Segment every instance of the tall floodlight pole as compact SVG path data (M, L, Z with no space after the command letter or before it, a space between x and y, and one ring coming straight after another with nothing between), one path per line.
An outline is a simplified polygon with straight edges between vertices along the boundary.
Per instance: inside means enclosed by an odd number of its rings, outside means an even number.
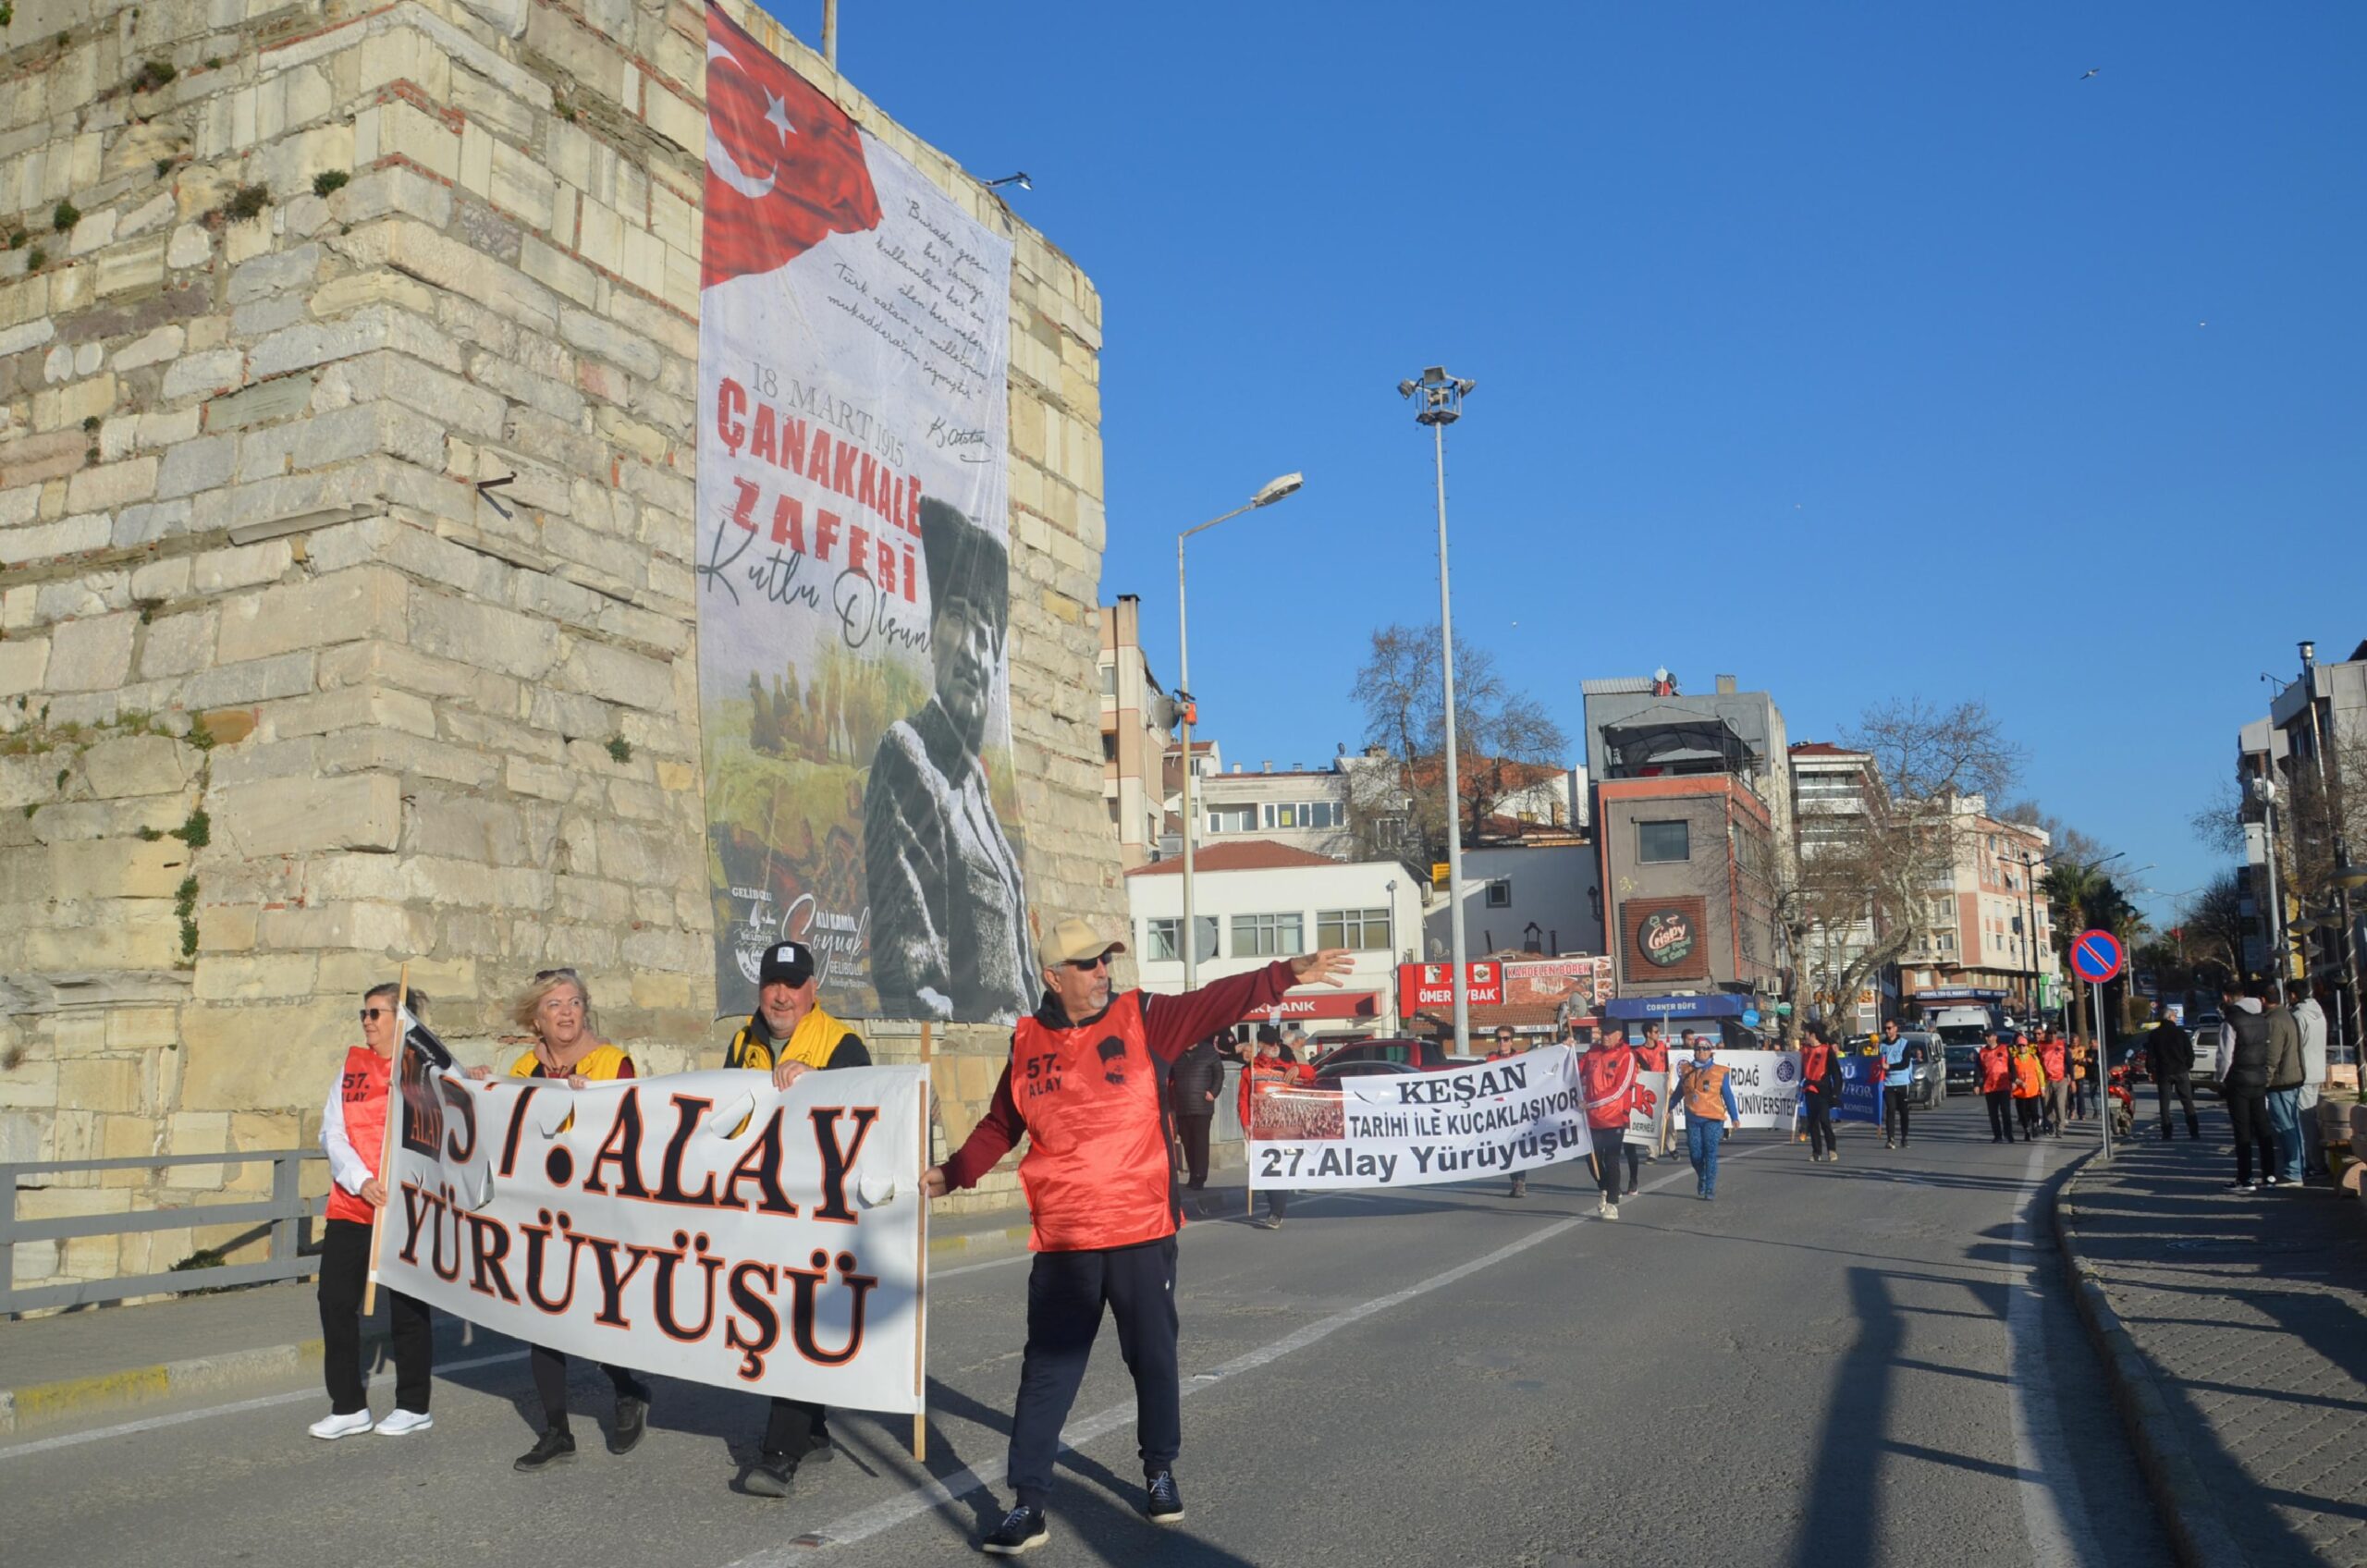
M1439 545L1439 571L1441 608L1441 668L1444 703L1444 778L1446 793L1453 1026L1456 1054L1468 1054L1470 1047L1469 1011L1460 815L1458 753L1443 439L1445 426L1458 420L1460 401L1476 388L1473 380L1451 377L1442 367L1428 367L1420 380L1399 383L1401 396L1416 400L1417 423L1430 426L1434 435Z
M1185 544L1191 536L1251 510L1268 506L1296 492L1304 484L1303 473L1291 472L1266 483L1246 504L1178 534L1179 655L1177 702L1182 740L1182 761L1183 914L1181 933L1187 991L1196 988L1196 949L1194 895L1194 822L1192 732L1197 704L1191 695L1188 658L1188 626L1185 579Z

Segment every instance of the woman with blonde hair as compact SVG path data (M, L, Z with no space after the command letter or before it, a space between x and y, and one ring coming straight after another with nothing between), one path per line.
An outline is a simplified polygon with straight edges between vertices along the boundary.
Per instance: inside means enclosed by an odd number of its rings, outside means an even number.
M513 1008L512 1019L534 1036L534 1044L510 1066L510 1076L561 1081L579 1090L588 1083L634 1078L636 1072L629 1054L600 1037L588 990L573 968L538 971ZM535 1345L529 1351L533 1382L544 1411L545 1431L533 1448L515 1462L516 1470L532 1473L574 1456L575 1447L569 1422L566 1354ZM602 1364L616 1395L615 1427L607 1445L611 1453L628 1453L644 1435L650 1389L633 1371ZM474 1069L471 1076L491 1077L490 1069Z

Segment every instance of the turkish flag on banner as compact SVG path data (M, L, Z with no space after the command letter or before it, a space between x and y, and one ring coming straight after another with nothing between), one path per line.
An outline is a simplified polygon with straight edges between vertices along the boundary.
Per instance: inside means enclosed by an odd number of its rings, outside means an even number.
M856 126L838 105L754 41L712 3L706 6L708 122L702 287L779 267L834 233L859 233L877 226L881 214Z

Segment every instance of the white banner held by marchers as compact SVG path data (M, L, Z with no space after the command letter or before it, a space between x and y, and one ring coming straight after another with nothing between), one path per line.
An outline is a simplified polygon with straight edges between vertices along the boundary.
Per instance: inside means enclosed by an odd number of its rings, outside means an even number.
M1347 1078L1337 1091L1305 1088L1270 1089L1252 1096L1246 1135L1251 1189L1315 1190L1434 1184L1526 1170L1582 1156L1589 1146L1573 1050L1560 1046L1449 1071Z
M384 1285L517 1339L610 1364L734 1390L904 1414L920 1410L923 1171L928 1090L921 1066L876 1066L810 1074L786 1092L757 1072L711 1072L587 1084L520 1078L472 1080L431 1067L407 1047L381 1277Z
M1735 1125L1739 1129L1791 1128L1798 1101L1800 1083L1799 1053L1791 1051L1723 1050L1712 1052L1715 1061L1728 1069L1728 1084L1734 1091L1740 1115ZM1692 1060L1689 1054L1678 1053L1672 1057L1671 1084L1674 1089L1683 1064ZM1680 1102L1672 1107L1676 1127L1686 1124Z

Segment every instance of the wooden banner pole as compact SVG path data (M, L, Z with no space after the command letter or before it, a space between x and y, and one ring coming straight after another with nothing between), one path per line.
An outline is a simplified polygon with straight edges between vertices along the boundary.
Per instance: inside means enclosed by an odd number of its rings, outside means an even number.
M924 1187L919 1193L918 1253L915 1270L915 1349L914 1389L916 1407L913 1418L911 1447L915 1464L926 1463L926 1418L925 1398L926 1277L928 1251L929 1199ZM925 1021L921 1023L920 1054L925 1072L919 1089L919 1180L925 1183L933 1151L932 1091L928 1072L934 1056L931 1023Z
M402 1022L408 1000L408 961L399 970L396 1008L392 1026L396 1035L390 1072L377 1178L383 1191L392 1171L403 1108L401 1083L407 1032ZM387 1204L374 1209L362 1317L366 1318L374 1311Z

